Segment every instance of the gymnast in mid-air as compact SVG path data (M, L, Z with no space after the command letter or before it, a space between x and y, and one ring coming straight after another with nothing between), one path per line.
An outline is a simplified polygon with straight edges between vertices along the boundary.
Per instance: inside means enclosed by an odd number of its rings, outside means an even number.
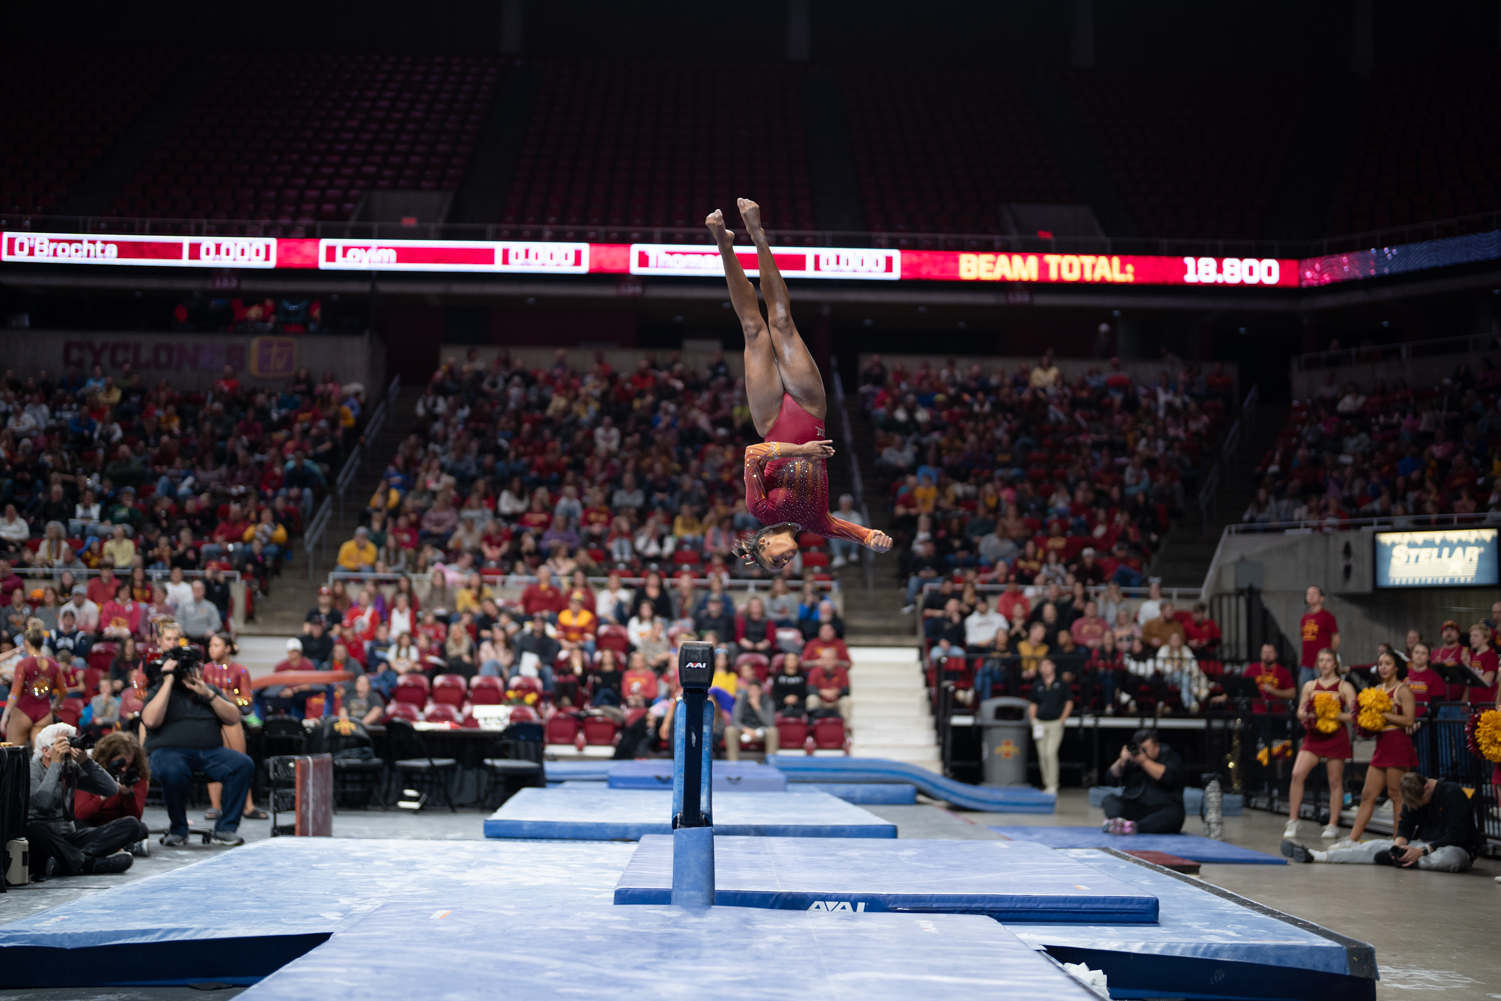
M722 255L731 300L745 336L745 387L752 419L764 442L745 448L746 507L765 527L736 543L735 552L748 563L753 563L777 573L797 556L799 531L848 540L884 554L893 541L884 533L834 518L829 513L827 459L835 453L831 441L825 438L826 397L821 373L794 325L787 289L773 258L755 201L738 199L739 212L757 252L760 283L767 302L768 318L761 315L756 289L749 281L734 251L734 237L717 208L705 220Z

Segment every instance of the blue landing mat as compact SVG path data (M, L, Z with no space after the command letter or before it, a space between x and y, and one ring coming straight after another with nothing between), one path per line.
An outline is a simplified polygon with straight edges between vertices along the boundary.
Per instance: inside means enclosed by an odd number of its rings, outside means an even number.
M1185 813L1190 817L1200 817L1202 809L1204 790L1196 787L1184 787L1183 792ZM1222 796L1222 816L1240 816L1244 814L1244 797L1240 794L1226 792ZM1088 791L1088 802L1091 807L1101 807L1105 796L1120 793L1123 787L1107 787L1093 786Z
M492 841L424 841L285 837L250 844L229 851L205 849L205 860L103 890L0 927L0 981L7 987L74 987L99 984L222 982L247 983L267 975L389 901L420 908L526 900L532 906L552 906L561 911L610 903L617 883L636 847L632 845L499 843Z
M612 768L621 763L610 759L596 759L592 760L550 761L544 762L545 779L550 784L568 781L606 781Z
M815 757L776 754L768 757L768 762L784 772L792 783L817 782L849 783L858 782L891 782L910 783L924 794L960 807L980 811L1006 813L1054 813L1056 798L1031 787L995 787L975 786L949 779L921 767L904 762L875 758Z
M483 823L487 838L555 840L638 840L646 834L671 834L671 791L591 789L568 785L545 789L523 788ZM820 792L758 793L732 792L713 795L713 819L716 832L726 835L774 837L897 838L896 826L858 807Z
M786 792L787 777L778 769L754 762L715 761L712 770L712 788L715 793L736 791L745 792ZM619 761L609 772L608 783L610 789L672 789L674 762L669 759Z
M1112 998L1158 997L1284 999L1367 1001L1375 997L1376 964L1373 947L1274 910L1204 882L1106 851L1084 849L1061 852L1122 882L1154 895L1160 903L1157 925L1105 925L1006 923L1024 941L1043 948L1063 962L1082 962L1107 973Z
M957 915L806 913L720 907L692 911L669 907L525 909L458 905L439 909L391 905L243 993L244 1001L307 1001L311 998L355 998L370 1001L440 998L444 1001L494 1001L498 998L559 999L640 997L663 1001L702 1001L706 997L791 1001L829 998L868 1001L1004 1001L1098 1001L1097 997L1050 960L986 917Z
M1099 923L1151 923L1157 921L1157 898L1056 851L1031 844L994 841L899 840L715 837L715 905L793 910L919 911L941 913L982 913L999 920ZM613 895L615 904L663 905L671 900L673 838L661 836L644 836Z
M916 787L910 784L888 783L798 783L791 788L794 792L810 789L825 793L858 805L914 805L916 801Z
M1123 851L1159 851L1207 864L1253 864L1286 865L1284 858L1191 834L1142 834L1126 836L1105 834L1098 827L1048 826L992 826L990 829L1012 840L1041 844L1054 848L1111 848Z

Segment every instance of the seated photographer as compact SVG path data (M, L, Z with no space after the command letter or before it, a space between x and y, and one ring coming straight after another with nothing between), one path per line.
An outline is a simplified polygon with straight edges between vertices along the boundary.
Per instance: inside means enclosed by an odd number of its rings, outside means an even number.
M1426 777L1421 771L1413 770L1402 775L1401 786L1403 806L1395 838L1359 842L1348 847L1316 851L1290 840L1281 842L1281 854L1298 862L1361 863L1450 872L1467 872L1484 844L1484 839L1476 823L1474 808L1463 787L1454 782Z
M1109 770L1110 775L1121 782L1124 787L1121 793L1105 795L1102 805L1107 820L1101 829L1114 834L1148 834L1179 833L1185 820L1183 801L1183 764L1178 754L1159 741L1156 730L1144 728L1135 732L1130 743L1122 747L1121 755Z
M146 728L151 767L160 783L169 817L169 830L160 843L171 847L185 843L189 829L186 814L194 771L202 771L211 781L223 783L223 812L211 835L214 844L239 845L244 841L237 833L255 766L247 755L224 746L223 727L240 724L240 708L219 689L203 681L198 651L177 646L181 633L175 621L163 620L159 625L163 649L162 659L147 664L148 688L140 719Z
M134 858L120 850L147 837L150 833L138 817L123 816L94 827L79 829L74 823L75 795L80 790L111 798L119 792L117 781L82 749L69 741L78 732L70 725L58 722L42 729L34 742L30 775L30 797L26 834L29 844L31 877L35 880L82 874L120 873L129 869Z
M119 788L116 794L108 797L80 789L76 792L74 802L74 821L80 827L99 827L123 817L142 820L150 779L149 763L143 749L134 735L125 731L115 731L99 739L91 753L92 759L114 778ZM144 856L149 854L144 834L142 840L130 846L131 855Z

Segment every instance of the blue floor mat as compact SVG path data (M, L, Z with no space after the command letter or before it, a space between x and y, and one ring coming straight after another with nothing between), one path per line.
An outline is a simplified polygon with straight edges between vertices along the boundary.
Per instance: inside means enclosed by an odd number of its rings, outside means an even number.
M890 783L799 783L790 787L791 791L814 790L826 793L854 804L871 805L916 805L916 787L910 784Z
M0 926L0 983L7 987L72 987L113 984L219 982L245 984L265 976L388 902L426 909L522 900L563 911L611 903L616 885L636 847L623 844L557 844L280 837L228 850L204 848L202 860L111 887Z
M908 911L986 914L1000 921L1115 923L1155 923L1159 913L1156 897L1049 848L1020 842L978 841L715 837L715 905L789 910L850 909L863 912ZM671 901L673 838L649 835L642 840L615 891L616 904L662 905Z
M854 783L859 782L910 783L927 796L967 809L986 812L1035 814L1055 812L1056 797L1027 786L1005 787L976 786L946 778L922 767L905 762L877 758L827 757L778 754L768 756L768 762L784 772L792 783Z
M1284 858L1191 834L1142 834L1127 836L1106 834L1097 827L1051 826L992 826L988 828L1014 841L1025 841L1060 849L1111 848L1122 851L1158 851L1206 864L1251 864L1286 865Z
M557 840L638 840L646 834L671 834L672 791L594 788L566 784L555 787L522 789L484 822L484 834L490 838ZM810 792L713 793L712 816L716 833L740 836L789 837L897 838L896 825L826 793Z
M243 1001L306 1001L311 998L358 998L366 1001L538 999L649 998L659 1001L700 1001L707 997L786 1001L857 999L864 1001L1098 1001L1096 996L1047 957L1028 947L998 923L979 915L811 913L724 907L691 910L668 907L510 908L494 905L415 908L393 904L246 991Z
M786 792L787 777L778 769L754 762L714 761L712 768L713 792ZM619 761L609 772L608 783L610 789L672 789L674 762L669 759Z

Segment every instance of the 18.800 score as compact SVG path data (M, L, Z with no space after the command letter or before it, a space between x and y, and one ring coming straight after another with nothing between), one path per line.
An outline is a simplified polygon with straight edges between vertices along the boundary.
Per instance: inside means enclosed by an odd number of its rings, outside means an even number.
M1183 280L1187 283L1258 284L1277 285L1281 277L1279 260L1274 259L1191 257L1185 256L1183 260L1186 270Z

